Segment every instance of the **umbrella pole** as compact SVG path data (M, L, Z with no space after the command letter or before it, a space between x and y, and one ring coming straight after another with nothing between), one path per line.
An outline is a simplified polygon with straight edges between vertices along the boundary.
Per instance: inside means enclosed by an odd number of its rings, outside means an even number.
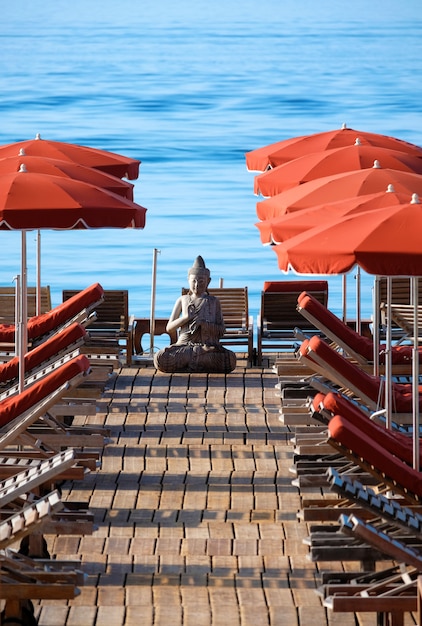
M392 280L391 276L387 276L387 320L386 339L385 362L385 399L386 421L386 425L388 429L391 429L392 415L392 409L391 405L392 397L392 381L391 374L392 376L391 359L391 312L392 290Z
M347 324L347 278L346 274L342 274L342 303L343 319L343 323Z
M419 375L419 353L418 348L419 340L418 299L418 277L412 277L412 297L414 308L413 352L412 367L412 377L413 385L412 389L413 419L413 466L418 472L420 469L420 464L419 419L419 387L418 383Z
M379 376L379 367L380 357L379 353L380 343L380 312L379 289L380 277L376 275L373 290L373 373L375 376Z
M36 240L37 245L36 246L36 275L37 279L36 288L36 315L41 315L41 235L40 230L38 230Z
M24 376L25 372L24 363L24 357L27 351L27 270L26 247L26 232L24 229L21 234L21 283L20 287L19 328L19 391L22 392L24 388Z
M154 247L153 254L152 276L151 297L150 322L150 356L153 356L154 350L155 319L155 310L156 288L157 259L157 255L161 251L155 248Z
M359 265L357 268L357 272L355 277L356 281L356 321L355 330L361 335L361 273Z
M17 274L14 279L16 281L15 288L15 356L19 356L20 352L20 346L19 348L20 340L20 291L21 287L20 274Z

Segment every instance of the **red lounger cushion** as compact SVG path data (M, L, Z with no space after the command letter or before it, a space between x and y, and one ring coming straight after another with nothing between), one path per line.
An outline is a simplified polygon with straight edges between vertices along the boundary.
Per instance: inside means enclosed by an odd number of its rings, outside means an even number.
M326 307L310 294L306 292L302 292L298 298L298 302L299 306L307 311L316 319L320 321L323 325L331 330L334 336L338 337L344 344L368 361L373 361L374 353L373 355L374 346L373 342L369 337L365 337L356 332L341 320ZM412 347L407 345L405 346L394 346L392 350L392 364L401 364L410 362L412 357ZM380 345L380 363L385 362L385 345Z
M374 422L354 404L345 397L334 393L328 393L322 400L323 407L333 415L339 414L368 436L374 438L380 445L393 454L410 465L413 463L413 443L411 437L399 432L390 430ZM422 455L420 461L422 466Z
M384 474L403 488L416 495L422 498L422 474L409 466L405 463L384 449L371 437L369 437L347 421L344 417L337 415L329 422L328 430L331 438L340 443L347 449L351 450L358 457L360 457L369 464L374 466L377 471Z
M50 311L38 316L34 316L28 320L27 330L29 339L34 339L50 332L62 324L70 320L83 310L93 305L102 299L104 292L102 287L98 282L79 292ZM0 328L0 342L14 343L15 339L15 325L2 325Z
M83 326L75 322L47 340L26 354L24 358L25 364L25 372L29 372L55 356L73 344L85 337L87 333ZM19 373L19 357L15 357L8 362L0 364L0 383L5 383L18 377Z
M311 350L310 357L312 357L312 351L333 368L356 388L362 390L374 403L378 403L383 400L384 381L379 377L374 376L366 372L361 368L345 358L338 352L332 349L328 344L321 340L315 335L309 340L308 351ZM412 413L412 384L406 384L393 383L392 389L393 397L393 411L400 413ZM419 403L421 411L422 409L422 397L420 396ZM419 394L421 394L422 389L419 385Z
M89 359L84 355L79 355L64 364L18 394L7 398L0 403L0 426L3 426L19 416L45 398L62 385L81 373L89 371L90 365Z

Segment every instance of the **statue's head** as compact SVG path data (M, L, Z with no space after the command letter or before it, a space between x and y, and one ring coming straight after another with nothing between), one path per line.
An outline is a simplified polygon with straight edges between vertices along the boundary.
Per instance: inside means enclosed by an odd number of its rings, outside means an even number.
M205 262L201 256L197 256L192 267L188 270L188 274L189 284L193 280L200 281L204 286L204 292L209 284L211 280L210 274L210 270L205 266Z

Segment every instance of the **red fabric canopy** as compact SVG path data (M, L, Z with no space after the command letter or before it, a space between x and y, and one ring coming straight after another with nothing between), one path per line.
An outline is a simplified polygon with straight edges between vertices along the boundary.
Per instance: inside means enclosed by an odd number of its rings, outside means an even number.
M297 158L310 153L345 146L351 146L358 140L363 144L384 147L405 152L409 154L422 154L422 149L416 145L385 135L369 132L356 130L348 128L344 124L342 128L324 132L290 138L264 146L246 153L246 163L248 170L257 171L263 171L273 163L272 158L278 164Z
M14 172L0 177L0 229L7 230L58 229L123 228L144 228L146 209L122 197L108 191L81 181L68 178L29 172Z
M139 174L140 160L133 159L111 152L94 148L71 143L41 139L39 135L34 139L0 146L0 158L12 157L17 156L21 150L28 155L38 156L71 161L78 163L86 167L95 168L121 178L136 179Z

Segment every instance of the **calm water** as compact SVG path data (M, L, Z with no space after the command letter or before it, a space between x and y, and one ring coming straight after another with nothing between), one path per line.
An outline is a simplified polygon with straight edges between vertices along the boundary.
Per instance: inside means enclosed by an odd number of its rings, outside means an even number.
M249 286L251 312L256 315L263 281L290 278L279 271L275 253L259 243L252 173L246 171L244 152L287 137L333 129L346 122L350 127L394 135L422 145L422 66L422 17L419 0L379 0L350 2L269 0L164 1L156 3L102 0L46 0L32 3L6 3L2 6L1 51L0 143L4 144L34 137L38 131L42 137L90 145L141 159L141 173L135 187L135 200L148 208L146 229L139 231L106 230L62 233L46 231L42 236L42 283L51 285L55 305L60 301L62 288L82 288L98 280L106 288L130 288L130 313L149 317L153 250L158 248L156 315L167 315L186 280L186 271L198 253L204 257L212 273L214 287L222 277L226 286ZM20 234L3 232L0 284L10 284L20 268ZM338 313L341 309L341 278L331 277L329 305ZM28 234L28 282L35 284L35 234ZM371 277L364 277L362 313L367 316L371 309ZM348 281L350 315L354 309L354 274Z

